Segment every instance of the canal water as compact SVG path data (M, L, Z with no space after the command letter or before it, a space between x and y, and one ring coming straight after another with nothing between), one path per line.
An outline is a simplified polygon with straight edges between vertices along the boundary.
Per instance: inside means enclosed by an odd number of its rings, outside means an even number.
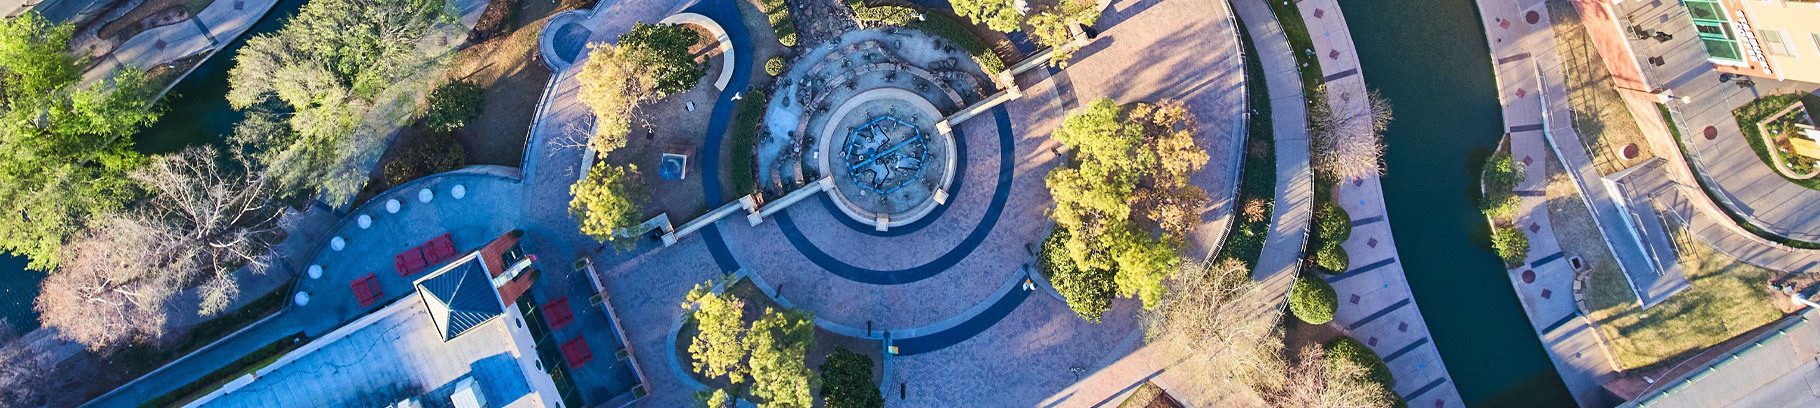
M194 144L220 142L244 116L230 107L225 98L228 88L228 75L238 51L251 36L276 31L291 16L296 14L307 0L280 0L270 12L239 38L201 64L165 96L161 107L167 110L152 126L134 137L135 148L148 155L172 152ZM33 308L33 300L37 297L45 272L25 270L26 258L0 252L0 297L0 318L5 318L20 334L39 328L38 314Z
M1486 38L1472 0L1339 0L1355 43L1366 82L1390 100L1396 117L1386 132L1388 173L1382 180L1391 225L1412 291L1457 389L1469 406L1571 406L1575 405L1528 322L1498 257L1491 252L1485 220L1477 209L1477 169L1495 147L1503 128Z

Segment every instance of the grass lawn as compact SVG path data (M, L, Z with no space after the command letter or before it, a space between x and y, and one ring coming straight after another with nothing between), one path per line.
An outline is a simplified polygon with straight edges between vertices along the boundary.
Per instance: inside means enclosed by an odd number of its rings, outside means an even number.
M1635 120L1628 111L1601 57L1593 47L1591 38L1582 25L1580 17L1572 4L1565 0L1549 0L1547 4L1556 36L1560 41L1559 50L1566 68L1566 85L1572 113L1571 122L1601 174L1610 174L1640 163L1655 156L1648 151L1648 144ZM1636 158L1624 159L1619 152L1632 144L1637 148Z
M1570 251L1569 256L1579 256L1591 271L1584 288L1585 303L1590 310L1604 310L1628 305L1632 307L1637 303L1637 299L1616 261L1577 189L1552 152L1541 161L1546 162L1547 183L1546 187L1547 203L1554 235L1561 248Z
M1243 24L1239 28L1246 52L1245 62L1247 83L1248 108L1256 112L1249 119L1247 126L1248 133L1238 200L1240 212L1227 233L1225 240L1214 260L1237 258L1245 262L1247 269L1255 269L1268 233L1275 191L1276 170L1270 102L1263 71L1254 46ZM1255 204L1263 208L1262 219L1246 219L1246 208Z
M1770 116L1800 101L1800 94L1777 94L1763 97L1737 108L1733 112L1743 136L1764 165L1774 167L1768 146L1758 129L1757 123L1766 119ZM1780 171L1774 172L1792 183L1812 189L1820 190L1820 177L1805 179L1795 179L1789 178Z
M1692 286L1647 310L1640 310L1634 299L1625 302L1601 301L1604 308L1594 308L1590 315L1612 342L1618 363L1626 369L1649 369L1672 363L1781 317L1781 313L1775 309L1766 285L1771 275L1770 271L1747 264L1718 252L1677 229L1670 229L1682 260L1683 269ZM1623 278L1595 277L1591 285L1605 285Z

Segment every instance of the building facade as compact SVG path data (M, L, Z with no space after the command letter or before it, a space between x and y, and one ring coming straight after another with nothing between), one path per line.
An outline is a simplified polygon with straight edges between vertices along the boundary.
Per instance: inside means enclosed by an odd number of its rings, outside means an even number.
M1720 72L1772 79L1820 83L1820 0L1682 0L1682 4L1687 10L1710 61Z

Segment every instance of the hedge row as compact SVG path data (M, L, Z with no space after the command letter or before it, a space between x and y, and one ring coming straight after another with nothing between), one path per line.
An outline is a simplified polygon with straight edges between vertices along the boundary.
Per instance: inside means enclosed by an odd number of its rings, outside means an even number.
M1379 356L1365 345L1350 337L1342 335L1327 344L1326 358L1330 364L1338 364L1343 362L1359 366L1365 370L1368 379L1383 386L1386 391L1394 394L1394 378L1386 362Z
M756 140L761 131L760 126L769 97L764 91L755 89L748 92L740 102L733 126L733 137L730 149L732 153L729 159L729 177L730 191L738 195L750 195L756 186L755 152Z
M770 24L774 31L777 41L786 47L795 47L798 43L797 30L790 13L789 6L785 0L764 0L763 5Z

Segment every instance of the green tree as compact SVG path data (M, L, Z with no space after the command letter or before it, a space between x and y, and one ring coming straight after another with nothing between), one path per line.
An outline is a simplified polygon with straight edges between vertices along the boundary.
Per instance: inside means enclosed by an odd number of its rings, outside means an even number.
M643 211L641 203L645 200L646 192L637 180L637 169L636 165L614 166L598 160L585 178L571 186L570 213L579 218L581 232L604 242L617 242L630 245L638 238L637 234L622 234L623 229L638 225Z
M64 52L73 34L73 26L53 24L33 11L14 18L0 20L0 148L0 206L12 210L0 215L0 249L30 258L29 269L48 270L61 263L63 246L97 216L119 210L138 193L127 173L145 161L132 147L131 135L158 116L142 71L131 68L117 70L110 79L112 86L80 87L76 62Z
M1311 277L1300 277L1292 289L1289 306L1292 313L1297 317L1305 322L1316 325L1325 324L1332 321L1337 308L1337 296L1333 288L1323 280Z
M703 40L698 33L681 25L669 24L656 25L639 22L627 33L617 37L617 45L623 49L633 50L634 61L652 71L657 81L655 89L658 98L675 93L685 92L696 86L706 73L705 68L695 61L695 57L689 53L689 48Z
M428 108L422 117L422 124L430 129L443 132L452 131L467 125L471 121L479 117L484 103L484 89L470 81L449 81L435 88L428 98Z
M351 200L369 178L369 160L377 158L383 146L395 118L409 118L408 112L393 111L416 108L415 98L428 92L429 82L440 76L420 74L447 61L425 53L420 44L438 22L444 21L444 0L363 1L359 0L311 0L279 30L248 38L230 71L228 102L237 109L265 108L276 104L291 113L285 115L289 130L280 137L246 137L242 140L262 140L275 144L252 146L289 195L318 193L332 204Z
M1525 178L1522 165L1514 161L1508 152L1500 152L1492 156L1486 163L1482 172L1484 193L1480 203L1480 209L1489 217L1497 219L1509 219L1515 216L1520 204L1520 198L1515 195L1514 190Z
M1072 150L1072 160L1050 172L1045 180L1057 206L1049 213L1057 225L1045 247L1041 268L1067 298L1073 310L1093 322L1109 307L1112 296L1137 296L1152 308L1166 291L1163 282L1175 270L1176 252L1188 232L1198 223L1199 209L1206 204L1206 193L1188 183L1188 176L1205 164L1209 156L1194 142L1195 120L1181 103L1172 101L1134 105L1128 110L1102 98L1081 112L1067 118L1051 136ZM1140 228L1134 214L1162 229L1160 236Z
M696 401L696 406L702 408L734 408L734 398L726 389L717 388L710 391L699 391L694 394Z
M1055 50L1049 62L1052 66L1065 67L1075 51L1082 45L1075 41L1072 27L1077 24L1091 27L1100 16L1099 10L1090 3L1086 3L1084 7L1071 5L1076 2L1063 2L1070 5L1061 9L1044 11L1031 16L1028 21L1032 28L1031 33L1038 44Z
M743 364L747 352L742 342L747 332L744 321L744 301L731 294L714 294L709 292L713 282L697 284L687 299L698 306L690 314L697 323L698 332L691 342L688 349L693 360L692 366L696 372L709 377L727 376L732 384L742 383L745 378Z
M982 24L993 30L1007 33L1020 29L1024 17L1022 13L1018 11L1014 0L955 0L950 2L956 14L966 18L976 24Z
M753 323L744 346L750 351L749 365L753 381L752 390L753 395L764 400L761 407L779 407L810 408L813 402L813 389L817 387L818 378L806 366L807 351L813 342L813 315L808 312L792 309L779 312L768 308L761 319Z
M884 401L876 383L873 382L873 362L870 357L855 353L843 347L838 347L819 368L823 381L819 394L829 408L879 408L884 405Z

